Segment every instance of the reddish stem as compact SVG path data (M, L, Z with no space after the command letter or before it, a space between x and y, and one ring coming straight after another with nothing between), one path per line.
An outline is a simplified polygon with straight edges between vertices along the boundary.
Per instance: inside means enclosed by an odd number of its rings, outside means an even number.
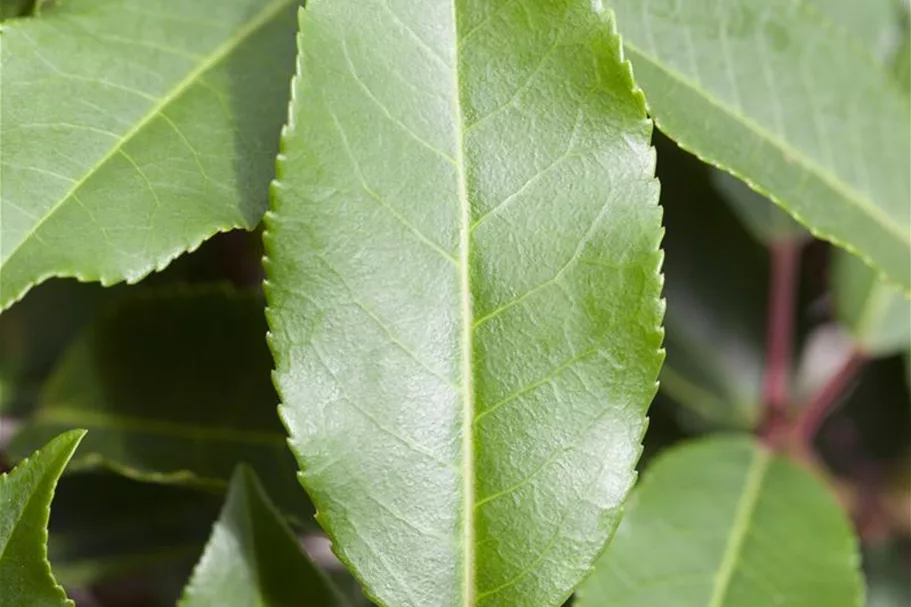
M808 446L811 444L820 427L851 383L866 361L865 354L855 349L848 356L842 365L811 399L801 413L794 426L795 439Z
M798 273L801 249L801 242L792 240L783 240L770 245L771 263L771 274L767 329L766 368L763 387L763 399L765 406L766 435L775 434L788 417L788 406L790 398L790 379Z

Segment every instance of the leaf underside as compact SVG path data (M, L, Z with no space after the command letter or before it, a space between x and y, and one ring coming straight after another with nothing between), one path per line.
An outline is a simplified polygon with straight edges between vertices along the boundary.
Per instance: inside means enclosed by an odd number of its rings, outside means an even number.
M0 475L0 607L73 607L73 603L68 600L64 591L53 578L47 558L47 529L51 502L57 481L84 434L84 431L71 431L54 439L8 474Z
M256 226L264 210L293 62L296 0L163 0L152 4L139 0L66 0L38 17L7 21L0 36L0 69L3 90L0 121L0 311L10 305L35 284L53 276L70 276L109 284L124 280L134 282L219 231Z
M662 604L677 607L767 607L774 604L791 607L861 607L864 587L859 572L859 556L849 523L834 497L812 474L770 453L747 437L713 438L669 450L646 471L627 508L627 512L611 546L577 594L575 607L654 607Z
M630 483L661 359L660 218L649 124L608 14L590 4L567 0L544 3L393 0L314 0L302 14L298 76L266 229L268 314L284 418L307 486L336 550L380 604L398 607L547 607L561 604L591 565L615 526Z
M737 175L774 200L818 236L855 252L909 292L911 288L911 184L909 180L911 115L907 98L901 94L887 73L852 36L800 0L771 0L760 4L749 0L616 0L612 2L637 79L647 95L650 109L659 127L682 146L711 163Z

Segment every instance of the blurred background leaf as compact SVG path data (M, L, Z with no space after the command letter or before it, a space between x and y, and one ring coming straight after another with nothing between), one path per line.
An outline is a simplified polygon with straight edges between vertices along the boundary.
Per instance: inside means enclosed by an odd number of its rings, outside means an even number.
M236 464L245 461L258 470L283 510L305 520L311 512L306 496L296 479L297 466L285 440L285 432L277 416L277 400L270 378L272 363L264 338L266 331L262 299L257 293L239 292L228 286L190 286L182 287L137 288L102 315L70 346L43 388L35 414L13 438L8 452L19 458L63 429L80 426L90 430L82 449L72 463L72 469L103 466L133 478L167 483L200 484L224 488Z

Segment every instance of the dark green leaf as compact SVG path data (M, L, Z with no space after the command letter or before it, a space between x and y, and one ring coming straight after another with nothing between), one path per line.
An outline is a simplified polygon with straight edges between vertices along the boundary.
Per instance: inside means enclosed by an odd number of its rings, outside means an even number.
M83 436L84 431L72 431L57 437L10 472L0 476L0 607L74 607L52 576L46 550L48 518L55 485Z
M628 512L611 546L599 561L592 576L580 587L574 607L769 607L773 605L792 607L861 607L864 596L857 547L849 523L831 493L813 475L744 438L716 438L674 449L661 456L646 473L630 502Z
M911 130L911 112L907 97L901 94L886 71L850 35L799 0L689 0L613 0L625 45L658 126L683 146L716 165L748 181L756 189L773 199L815 234L860 254L906 290L911 290L911 180L907 179L911 158L908 134Z
M73 344L45 386L34 418L14 439L10 451L21 455L62 430L76 426L91 429L72 467L104 465L130 477L161 482L201 482L224 487L238 462L248 462L260 471L285 511L297 514L307 511L305 494L294 480L296 468L276 412L277 399L270 381L271 359L263 337L266 331L261 298L254 294L241 294L222 287L179 287L138 291L114 306Z
M233 476L224 508L206 547L180 602L178 607L210 607L214 606L239 607L341 607L349 605L303 552L297 539L268 498L251 469L241 465Z
M183 488L138 482L108 473L83 473L64 476L57 488L49 532L48 552L56 577L66 586L84 586L138 571L148 571L188 562L187 572L200 553L210 531L212 519L216 516L222 499L215 495Z
M33 408L37 401L40 388L64 350L81 330L95 317L101 307L119 297L122 291L116 288L105 289L97 285L77 283L73 280L52 280L31 291L20 304L0 316L0 412L20 416Z
M543 3L394 0L314 0L302 17L300 66L266 236L269 315L284 417L302 466L302 477L339 554L379 602L396 607L552 607L563 603L611 536L632 478L647 409L661 362L660 225L650 123L621 52L611 16L596 3L562 0Z
M19 299L31 286L51 276L68 276L110 284L123 280L134 282L219 231L256 226L265 206L292 67L295 0L159 0L65 0L38 17L4 23L0 48L3 96L0 108L0 183L0 311Z
M661 390L701 422L716 426L747 429L754 426L759 416L764 368L768 259L765 249L749 236L711 186L710 168L662 138L657 138L659 161L658 174L662 184L662 203L667 231L663 246L666 250L664 294L669 304L665 320L667 359L661 373Z
M711 172L713 182L716 188L757 240L766 243L772 243L784 241L801 241L810 239L811 235L782 209L738 179L730 174L716 169Z

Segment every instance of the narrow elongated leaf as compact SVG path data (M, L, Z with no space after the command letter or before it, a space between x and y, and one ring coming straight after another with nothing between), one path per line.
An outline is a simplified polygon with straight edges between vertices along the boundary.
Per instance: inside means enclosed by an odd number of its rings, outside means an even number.
M856 541L840 506L815 477L745 438L716 438L674 449L663 455L648 469L630 502L626 516L611 546L599 561L593 574L577 592L575 607L654 607L665 604L677 607L767 607L774 605L793 607L862 607L863 592Z
M59 436L7 474L0 475L0 607L43 607L74 606L51 574L46 548L49 513L56 483L85 432L73 431Z
M220 230L255 227L265 207L293 59L295 0L164 0L151 4L142 0L66 0L44 10L40 17L5 22L0 38L0 270L0 311L22 296L28 288L50 276L71 276L109 283L137 280Z
M224 508L206 547L180 602L178 607L211 607L215 605L229 607L348 607L347 603L303 552L299 542L269 499L251 469L241 465L233 476Z
M397 607L555 607L569 595L612 533L629 486L660 363L660 215L649 124L608 14L598 4L568 0L540 3L397 0L314 0L301 18L299 71L267 228L268 315L285 420L303 469L302 477L339 554L380 603Z
M838 251L833 260L831 283L834 295L836 317L849 331L857 342L857 346L868 356L886 356L903 351L911 344L911 302L894 286L879 279L873 271L852 255Z
M798 0L774 0L758 3L748 0L614 0L618 22L637 77L659 127L686 148L718 166L750 182L757 190L773 199L817 235L856 252L907 290L911 289L911 184L907 176L911 153L907 138L911 125L908 99L900 93L886 72L847 32Z
M43 389L35 415L13 441L11 452L22 456L51 436L75 426L91 430L72 465L78 467L104 465L131 477L162 482L202 482L225 487L237 463L246 461L259 470L286 512L310 514L304 493L293 479L296 468L276 412L277 397L269 379L271 359L263 337L266 329L261 298L254 294L240 294L222 286L141 290L110 309L72 345Z

